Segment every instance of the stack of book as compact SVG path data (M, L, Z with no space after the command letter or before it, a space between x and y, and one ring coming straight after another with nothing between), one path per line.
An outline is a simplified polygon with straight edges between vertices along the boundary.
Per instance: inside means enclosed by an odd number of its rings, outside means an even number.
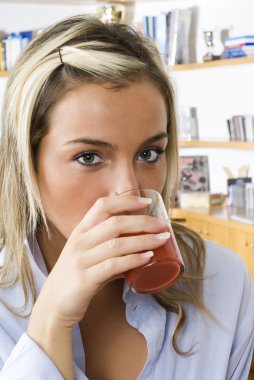
M229 137L230 141L239 141L254 142L254 115L236 115L231 118L227 120L227 125Z
M159 51L165 64L172 66L175 64L191 63L196 61L196 39L197 27L196 29L198 7L191 7L193 8L177 9L172 10L167 13L154 16L143 16L142 20L138 21L136 25L139 30L147 37L151 38L155 41Z
M249 35L245 36L241 36L226 38L224 42L225 52L224 51L225 57L227 59L243 57L253 57L254 55L254 35Z
M25 31L17 33L12 33L4 37L0 42L0 70L3 71L7 70L11 70L14 65L20 54L23 50L33 38L34 32L32 31Z

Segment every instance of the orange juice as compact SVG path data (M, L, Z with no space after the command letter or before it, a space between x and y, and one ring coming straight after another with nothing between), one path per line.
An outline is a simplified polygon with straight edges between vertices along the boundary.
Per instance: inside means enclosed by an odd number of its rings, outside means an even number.
M125 273L125 277L132 290L138 293L146 293L151 294L165 289L171 286L180 278L184 271L184 266L172 228L170 227L165 231L169 231L171 235L164 245L154 250L154 255L151 259L150 262L140 267L130 270Z

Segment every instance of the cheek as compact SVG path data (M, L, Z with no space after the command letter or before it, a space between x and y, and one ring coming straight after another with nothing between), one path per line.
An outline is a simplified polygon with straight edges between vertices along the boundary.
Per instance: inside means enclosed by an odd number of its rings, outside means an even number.
M162 192L166 182L167 174L167 168L166 159L164 156L161 160L160 164L155 167L151 168L148 167L145 171L143 168L139 170L139 186L142 188L150 188L155 190L161 193Z
M163 158L163 162L159 170L158 169L157 184L158 188L157 189L158 192L162 193L163 190L167 179L167 168L166 159L164 160Z
M102 187L100 183L96 182L96 177L92 180L81 171L75 169L74 171L69 169L53 160L51 160L51 164L46 160L41 160L38 169L38 183L45 212L48 218L62 235L68 238L73 230L99 197L103 195L101 193Z
M55 178L51 182L48 178L47 182L42 184L41 191L45 211L48 218L59 231L67 238L68 238L74 228L78 225L85 215L95 202L101 195L94 190L89 192L89 183L84 186L86 184L82 182L78 183L76 182L78 181L66 183L62 178L56 185Z

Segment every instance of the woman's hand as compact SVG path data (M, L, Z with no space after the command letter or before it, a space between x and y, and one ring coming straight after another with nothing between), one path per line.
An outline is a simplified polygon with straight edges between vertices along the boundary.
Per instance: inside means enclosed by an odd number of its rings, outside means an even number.
M45 344L41 343L42 336L38 337L38 320L40 326L45 317L49 322L51 332L57 325L57 329L70 329L83 318L90 302L99 290L106 284L116 278L123 277L124 272L142 265L149 261L151 257L146 257L143 253L157 248L165 243L166 239L160 239L159 233L165 230L166 222L150 216L136 214L140 211L144 210L147 205L143 199L128 195L100 198L89 211L73 231L68 240L57 262L48 277L33 309L28 331L29 335L45 349ZM142 235L134 235L142 232Z
M127 196L100 198L94 205L79 224L73 231L66 244L55 266L51 272L39 297L38 304L43 303L49 313L53 313L64 325L73 326L82 319L91 300L98 291L108 282L118 277L123 277L123 273L130 269L135 268L149 261L150 257L144 257L141 253L155 249L164 244L165 240L157 238L155 234L161 232L166 226L166 222L146 215L119 215L127 212L132 213L143 209L147 206L139 197ZM141 232L145 234L136 236L120 237L126 234L136 234Z

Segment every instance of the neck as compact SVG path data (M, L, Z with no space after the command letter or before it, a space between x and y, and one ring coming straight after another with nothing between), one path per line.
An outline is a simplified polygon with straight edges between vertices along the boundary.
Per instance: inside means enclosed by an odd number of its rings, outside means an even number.
M105 285L93 298L90 303L81 323L81 325L87 328L94 326L98 326L98 324L105 324L104 322L111 320L125 320L125 304L122 298L124 280L121 278L112 281Z
M66 239L54 226L49 223L50 237L48 235L44 228L39 228L36 234L37 240L48 271L49 272L52 270L58 259L66 243Z

